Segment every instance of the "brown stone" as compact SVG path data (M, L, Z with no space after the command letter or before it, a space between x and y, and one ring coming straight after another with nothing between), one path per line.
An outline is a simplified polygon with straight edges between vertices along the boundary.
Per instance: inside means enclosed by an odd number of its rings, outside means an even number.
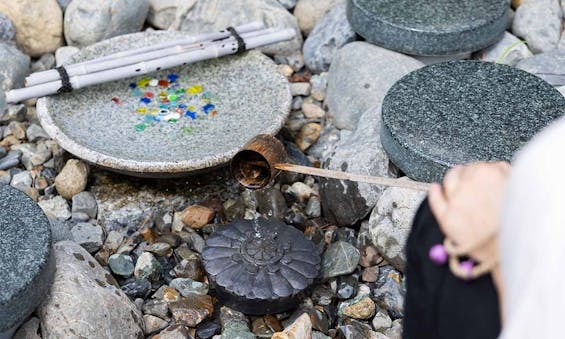
M151 315L145 315L143 316L144 322L144 331L146 335L152 334L165 328L168 326L168 322L158 317Z
M0 0L0 11L6 14L14 24L16 31L16 39L19 48L27 54L37 57L49 52L53 52L63 44L63 13L56 0Z
M201 260L196 258L197 259L193 259L183 260L173 268L173 272L172 272L175 277L182 278L189 278L196 281L203 281L204 276L204 272Z
M173 319L178 323L186 324L191 327L195 327L204 320L213 314L214 308L212 298L208 295L200 296L202 295L191 295L187 297L183 297L179 300L171 303L169 303L169 310L171 311Z
M181 297L179 292L174 288L170 287L165 287L163 291L163 300L170 303L179 301Z
M378 277L379 271L379 266L377 265L365 268L362 273L362 280L365 282L376 282Z
M376 311L375 308L375 303L369 296L365 296L358 300L348 301L344 302L343 307L340 307L340 313L347 317L362 320L368 319L374 316Z
M296 139L296 143L300 150L304 151L312 145L319 139L322 129L321 125L317 123L308 123L301 127Z
M55 180L55 186L59 194L64 198L69 200L75 195L81 192L86 188L88 176L88 165L80 160L69 159L66 164Z
M272 337L272 339L312 339L312 324L309 316L306 312L299 317L290 325L281 332L275 333Z
M379 264L382 259L376 247L372 245L366 245L361 251L361 255L359 263L362 267L370 267Z
M186 208L182 213L182 222L186 225L190 227L195 229L199 229L206 225L212 221L215 215L214 209L199 205L191 205Z
M183 325L177 324L168 327L156 335L151 337L151 339L192 339L192 336L190 335L189 328Z

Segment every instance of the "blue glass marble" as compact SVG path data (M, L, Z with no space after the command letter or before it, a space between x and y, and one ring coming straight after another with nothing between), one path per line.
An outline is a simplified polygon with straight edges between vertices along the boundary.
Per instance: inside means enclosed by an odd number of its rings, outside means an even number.
M178 80L178 75L176 74L169 74L168 77L169 82L176 82L177 78Z
M137 88L137 84L135 83L130 83L129 86L132 90L133 89Z
M206 105L202 107L202 111L203 110L205 114L207 114L215 108L216 107L212 104L206 104Z
M196 113L192 111L186 111L185 114L185 116L189 117L193 120L196 119Z
M148 97L144 97L140 99L140 102L147 104L151 103L151 99L147 98Z

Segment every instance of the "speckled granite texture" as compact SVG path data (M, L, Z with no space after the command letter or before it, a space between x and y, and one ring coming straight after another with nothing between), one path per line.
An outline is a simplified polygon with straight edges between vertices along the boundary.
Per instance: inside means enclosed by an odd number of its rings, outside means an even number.
M347 13L348 18L354 30L369 42L394 50L409 54L430 56L435 55L452 55L466 53L482 49L494 43L501 38L506 28L509 5L509 0L477 0L473 1L445 0L348 0Z
M215 97L212 101L219 113L214 117L202 116L190 122L193 132L171 134L174 124L160 123L158 127L150 127L139 133L133 128L139 121L139 116L132 107L139 107L139 97L133 96L128 85L141 77L122 80L82 89L72 93L43 98L38 101L38 115L43 127L61 146L74 155L102 167L138 176L161 177L177 176L222 165L228 162L242 145L257 134L275 134L283 124L290 110L291 96L288 81L278 72L274 63L260 52L250 51L244 55L225 57L149 74L149 78L166 79L168 74L177 73L182 86L200 85ZM120 36L85 48L71 58L71 63L159 42L186 37L186 32L158 31ZM111 101L113 97L119 98L122 104L118 105Z
M0 337L25 320L43 300L49 291L52 282L55 269L53 258L51 254L51 238L49 221L37 204L23 193L7 185L0 184L0 307Z
M381 141L391 160L412 179L430 182L441 180L445 171L453 165L482 160L510 160L515 152L535 134L555 119L565 114L565 98L549 84L537 77L521 70L505 65L476 61L455 61L428 66L410 73L396 83L384 97L382 113Z

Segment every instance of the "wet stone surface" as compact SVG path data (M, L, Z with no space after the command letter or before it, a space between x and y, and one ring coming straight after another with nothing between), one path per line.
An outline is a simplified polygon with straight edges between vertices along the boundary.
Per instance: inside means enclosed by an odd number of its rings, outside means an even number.
M381 140L392 162L411 178L422 181L439 181L447 169L455 165L476 161L503 160L510 161L515 151L553 120L565 114L565 101L562 95L550 85L537 77L509 66L475 61L454 61L447 63L432 65L410 73L395 84L387 94L383 102Z

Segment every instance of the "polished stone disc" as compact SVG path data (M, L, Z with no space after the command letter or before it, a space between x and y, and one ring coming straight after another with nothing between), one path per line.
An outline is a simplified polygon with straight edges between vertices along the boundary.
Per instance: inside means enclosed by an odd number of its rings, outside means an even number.
M46 296L52 283L55 269L54 263L51 253L51 237L49 221L37 204L25 194L7 185L0 184L0 306L0 338L26 319Z
M454 61L425 67L410 73L398 81L386 94L382 107L381 141L391 160L407 175L413 179L430 182L441 180L445 171L452 166L476 161L505 160L509 161L517 150L553 120L565 114L565 98L553 87L541 79L524 71L506 65L475 61Z
M369 42L394 50L413 55L454 55L472 52L482 49L494 43L502 37L507 25L508 12L510 7L508 0L476 0L472 1L448 0L348 0L347 18L355 31Z
M257 221L245 220L237 220L219 229L208 238L202 254L204 265L216 296L223 304L248 314L270 314L282 312L296 306L305 291L319 274L320 257L313 243L305 238L302 232L293 227L275 219L258 219Z

